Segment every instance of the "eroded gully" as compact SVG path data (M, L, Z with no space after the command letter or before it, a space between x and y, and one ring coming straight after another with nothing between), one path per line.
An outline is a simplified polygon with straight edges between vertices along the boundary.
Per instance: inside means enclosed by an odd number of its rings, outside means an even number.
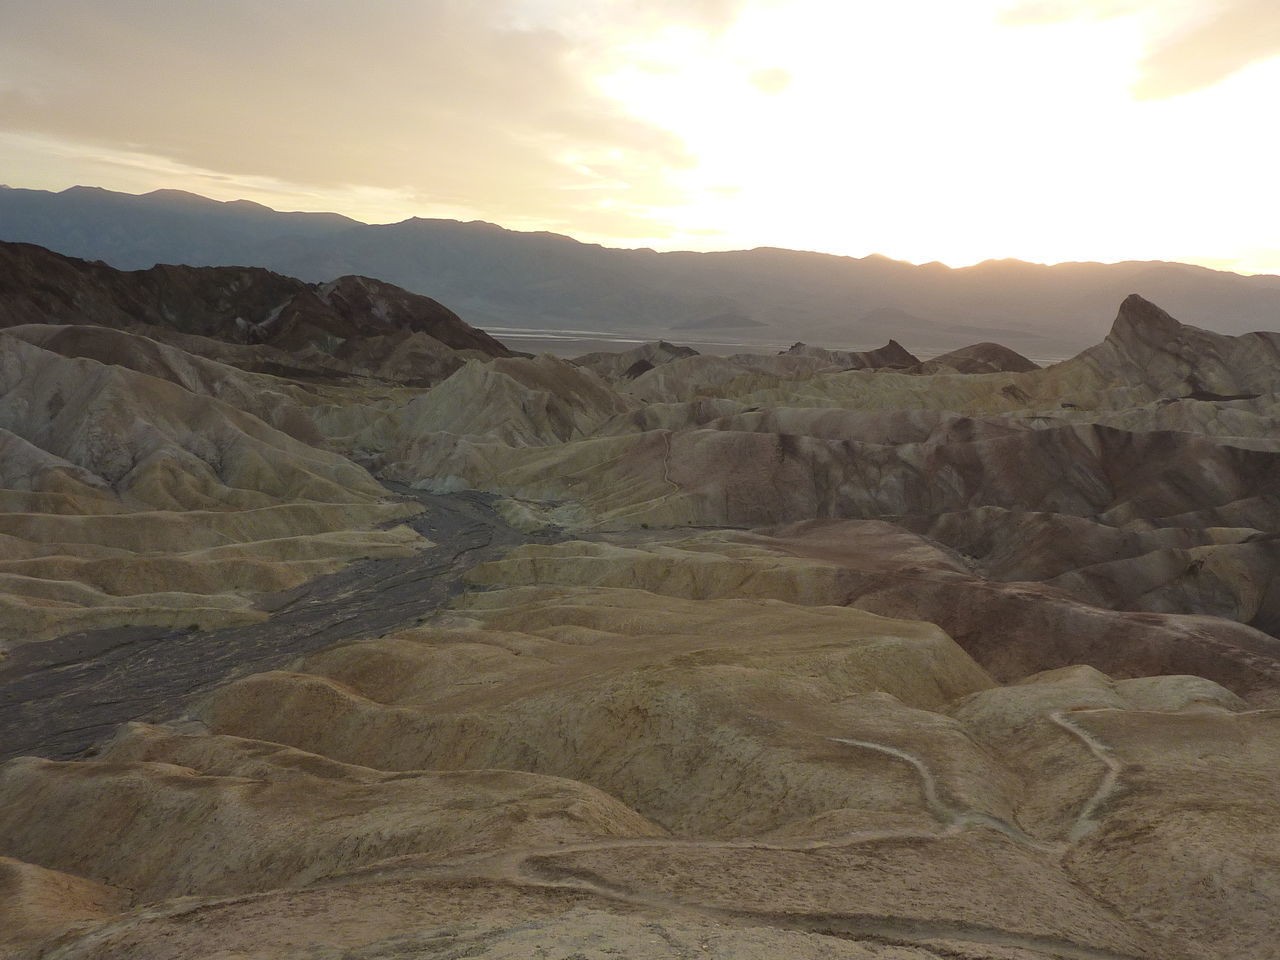
M128 627L90 631L18 647L0 668L0 761L24 754L62 760L85 756L120 724L132 720L161 721L175 717L195 694L233 678L280 667L298 657L338 642L377 635L412 624L445 604L463 589L462 575L473 566L494 559L513 546L528 542L554 542L564 537L555 531L529 535L507 524L493 508L494 496L471 491L432 495L402 485L387 484L395 494L424 504L425 513L405 521L434 545L407 558L362 560L292 590L263 599L271 618L255 624L212 630Z

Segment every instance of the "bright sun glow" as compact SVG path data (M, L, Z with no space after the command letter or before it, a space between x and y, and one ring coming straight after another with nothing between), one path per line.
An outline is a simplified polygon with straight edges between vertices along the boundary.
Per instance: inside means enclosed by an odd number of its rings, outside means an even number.
M1280 100L1280 51L1239 36L1241 28L1280 35L1280 15L1241 0L1071 0L495 0L488 5L392 0L356 17L340 0L305 0L330 12L300 28L288 12L304 1L236 5L223 17L188 6L168 24L137 8L129 25L82 0L79 34L41 33L40 5L13 8L30 24L10 24L9 36L56 37L47 47L6 41L0 15L0 170L11 185L59 189L77 182L136 192L171 186L222 199L247 198L285 209L333 210L376 223L420 216L491 220L516 229L548 229L615 246L710 250L766 245L962 265L1003 256L1035 261L1180 259L1243 272L1279 272L1276 105ZM281 66L262 76L254 49L208 58L209 32L222 30L280 50ZM1244 10L1234 25L1235 59L1217 32L1196 47L1205 23ZM164 72L182 87L169 94L151 78ZM115 46L101 44L101 30L114 30Z
M1037 261L1195 258L1196 250L1240 250L1215 264L1249 270L1249 245L1264 259L1267 228L1280 212L1271 182L1277 156L1273 127L1266 119L1280 87L1277 63L1258 65L1215 87L1168 100L1138 101L1130 94L1148 26L1138 14L1091 22L1016 26L1001 24L994 5L976 17L974 5L942 0L881 4L836 4L807 0L750 9L722 36L672 28L616 51L597 82L631 111L680 135L698 163L677 175L691 202L659 212L695 246L763 244L964 264L1007 255ZM781 90L763 93L750 79L761 68L789 79ZM714 224L720 237L697 235Z

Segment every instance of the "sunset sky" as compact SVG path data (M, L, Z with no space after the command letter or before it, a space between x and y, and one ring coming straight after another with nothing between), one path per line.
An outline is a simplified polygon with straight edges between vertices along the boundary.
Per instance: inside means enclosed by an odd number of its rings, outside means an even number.
M1280 132L1280 3L1275 0L700 0L206 0L0 0L0 183L56 190L78 183L137 193L170 186L221 199L249 198L280 209L332 210L375 223L418 216L489 220L515 229L546 229L609 245L710 250L766 245L961 265L1004 256L1037 261L1170 259L1250 273L1280 273Z

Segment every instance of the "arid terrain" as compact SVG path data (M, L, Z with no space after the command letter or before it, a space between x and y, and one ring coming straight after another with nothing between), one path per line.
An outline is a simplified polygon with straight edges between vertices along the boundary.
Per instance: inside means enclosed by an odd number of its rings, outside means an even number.
M0 954L6 960L443 960L457 958L756 960L1274 960L1280 926L1280 332L1228 336L1184 324L1136 293L1118 302L1105 340L1049 368L993 342L921 358L907 341L859 352L799 344L780 354L706 355L667 341L571 359L515 353L432 299L357 275L313 285L254 267L161 267L126 273L24 244L0 244Z

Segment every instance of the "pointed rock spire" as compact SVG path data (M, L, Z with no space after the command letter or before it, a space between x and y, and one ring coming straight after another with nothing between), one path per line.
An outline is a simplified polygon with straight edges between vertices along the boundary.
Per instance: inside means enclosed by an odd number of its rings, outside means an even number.
M1158 306L1137 294L1131 294L1122 302L1108 338L1130 341L1136 340L1150 344L1163 343L1178 336L1184 328L1182 324Z

